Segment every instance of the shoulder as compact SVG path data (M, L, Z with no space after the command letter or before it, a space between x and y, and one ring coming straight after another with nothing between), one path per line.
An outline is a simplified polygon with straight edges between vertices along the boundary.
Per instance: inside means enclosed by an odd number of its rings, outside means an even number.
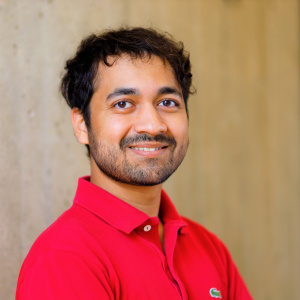
M49 259L54 259L57 257L67 253L81 257L86 257L92 262L98 262L98 257L94 256L93 246L101 240L102 236L107 232L106 228L102 228L107 226L103 221L94 215L85 211L86 210L76 205L73 205L70 209L65 212L36 239L24 261L22 268L27 270L40 260ZM101 250L98 244L98 246L99 253Z
M102 233L106 232L106 224L100 219L91 213L87 213L84 209L75 205L64 213L38 237L32 246L23 263L18 280L18 294L21 290L32 288L30 282L45 279L42 281L57 285L59 280L63 280L71 277L76 278L81 281L87 278L92 282L95 278L95 273L99 278L103 276L103 282L110 282L109 278L114 278L113 268L106 253L101 246Z

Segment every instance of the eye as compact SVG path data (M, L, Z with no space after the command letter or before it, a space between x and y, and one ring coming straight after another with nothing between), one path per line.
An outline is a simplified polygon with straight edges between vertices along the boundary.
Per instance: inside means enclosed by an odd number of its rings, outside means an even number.
M168 99L167 99L163 100L163 101L159 103L159 106L170 107L178 107L179 105L176 101Z
M124 109L129 108L133 105L128 101L121 100L123 101L120 101L115 104L114 103L114 107L121 109Z

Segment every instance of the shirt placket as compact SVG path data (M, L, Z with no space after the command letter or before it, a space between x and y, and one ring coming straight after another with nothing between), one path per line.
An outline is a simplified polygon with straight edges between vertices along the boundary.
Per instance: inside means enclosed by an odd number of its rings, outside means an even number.
M165 251L165 255L169 271L173 279L176 283L182 299L187 300L188 298L185 287L178 274L174 267L174 253L176 244L182 225L174 223L173 224L169 224L165 226L164 233ZM181 254L184 255L184 253Z
M166 255L162 247L159 236L158 229L158 225L159 223L158 218L151 218L140 226L137 231L140 236L149 242L159 256L162 263L163 269L171 284L174 288L178 294L179 298L186 300L187 298L185 290L179 278L175 273L173 266L173 255L177 238L178 227L173 229L168 232L168 240L164 242L166 248L169 254L167 259Z

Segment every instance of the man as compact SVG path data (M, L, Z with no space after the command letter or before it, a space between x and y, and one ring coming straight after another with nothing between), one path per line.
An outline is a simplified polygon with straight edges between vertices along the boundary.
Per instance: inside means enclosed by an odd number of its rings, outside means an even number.
M66 63L66 73L62 81L62 92L72 111L72 121L76 137L80 143L87 145L91 162L91 176L80 178L73 206L66 212L39 237L30 251L22 267L18 283L16 299L59 299L63 300L72 299L211 299L215 298L245 300L251 298L226 248L216 237L201 226L179 215L166 194L162 189L162 183L175 171L182 161L188 148L188 123L187 102L191 85L190 60L181 43L174 42L171 37L159 33L151 29L134 28L109 31L97 36L93 35L83 41L74 57Z

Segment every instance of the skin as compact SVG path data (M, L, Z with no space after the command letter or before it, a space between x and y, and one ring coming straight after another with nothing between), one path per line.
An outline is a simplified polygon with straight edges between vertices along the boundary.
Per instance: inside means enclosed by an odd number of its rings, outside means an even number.
M110 62L114 62L113 66L109 67L99 64L98 74L99 82L90 103L91 119L91 127L87 128L81 111L77 108L72 109L72 121L75 134L79 142L83 144L89 144L91 151L91 182L100 187L152 217L158 216L159 212L162 183L146 186L134 184L130 184L130 180L126 183L127 176L124 168L125 164L133 170L137 169L145 176L145 180L150 180L152 184L159 180L164 167L168 165L175 170L185 156L188 146L188 121L185 106L180 87L169 64L154 56L150 58L138 59L132 59L126 55L116 58L110 56ZM98 160L107 161L108 168L113 163L124 178L123 182L112 178L100 169L96 162ZM134 138L143 135L152 138L158 135L162 135L176 142L176 146L165 141L135 141ZM121 149L121 141L129 137L129 142ZM141 151L140 148L155 148L155 151ZM163 233L161 224L160 229L161 238Z

